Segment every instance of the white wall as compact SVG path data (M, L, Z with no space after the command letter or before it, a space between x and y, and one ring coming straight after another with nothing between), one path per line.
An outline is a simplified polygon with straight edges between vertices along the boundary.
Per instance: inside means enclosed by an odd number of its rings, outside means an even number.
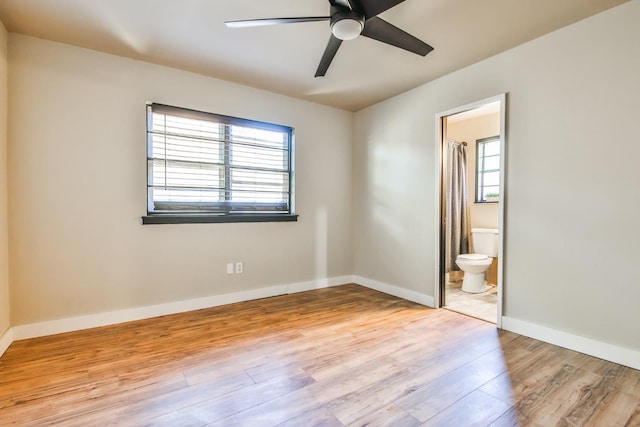
M435 114L507 91L507 166L506 177L504 314L508 317L630 349L640 350L640 273L638 263L640 235L636 217L640 210L639 171L640 145L637 140L640 99L640 0L635 0L469 67L355 114L354 170L354 274L432 295L434 290L436 171Z
M198 75L11 33L9 37L10 250L12 326L176 301L352 274L351 211L351 163L352 113ZM188 108L294 126L296 143L296 208L300 221L288 223L141 225L141 217L146 211L145 100ZM243 275L226 275L226 262L243 261L246 269Z
M468 202L470 217L470 226L473 228L498 228L499 216L499 203L475 203L476 173L476 142L477 140L496 136L500 134L500 112L453 122L447 120L446 132L446 136L457 141L463 141L467 142L467 176Z
M8 72L8 55L7 50L8 44L8 34L2 22L0 22L0 338L10 325L9 277L8 268L9 261L8 244L7 170L7 126Z

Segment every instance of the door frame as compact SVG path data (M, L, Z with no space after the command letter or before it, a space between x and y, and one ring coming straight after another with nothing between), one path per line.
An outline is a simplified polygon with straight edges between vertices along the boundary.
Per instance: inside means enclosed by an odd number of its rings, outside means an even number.
M444 295L444 279L445 275L444 264L444 249L443 245L444 231L443 222L444 218L442 198L443 192L444 129L444 119L449 116L475 109L496 101L500 101L500 134L501 138L500 179L500 191L498 227L499 231L498 248L497 282L497 315L496 324L498 328L502 327L503 302L504 290L504 267L505 263L504 252L505 232L504 215L507 198L506 177L507 140L506 125L507 94L503 93L498 95L458 107L436 114L435 121L437 154L436 159L435 178L436 186L436 214L435 259L434 302L435 308L441 308Z

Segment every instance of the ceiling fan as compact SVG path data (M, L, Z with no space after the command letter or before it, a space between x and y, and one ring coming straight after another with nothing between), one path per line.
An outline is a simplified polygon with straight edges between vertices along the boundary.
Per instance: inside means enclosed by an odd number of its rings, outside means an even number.
M433 47L378 17L379 14L403 2L405 0L329 0L330 6L330 16L272 18L228 21L224 23L229 27L237 28L322 21L329 21L332 33L329 41L316 72L315 77L324 76L343 41L354 39L360 35L400 48L419 55L425 56L432 51Z

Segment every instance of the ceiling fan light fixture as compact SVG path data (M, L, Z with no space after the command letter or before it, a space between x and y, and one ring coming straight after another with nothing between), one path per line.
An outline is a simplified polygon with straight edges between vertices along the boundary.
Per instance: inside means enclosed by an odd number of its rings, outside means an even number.
M424 56L433 50L431 46L377 16L405 0L328 0L330 6L329 11L329 16L319 16L268 18L230 21L225 22L230 27L246 27L324 21L329 21L330 27L332 33L316 71L315 77L324 77L343 41L355 39L360 35L394 47L400 48L412 53Z
M361 33L364 27L363 21L355 18L350 17L346 17L346 18L334 21L331 26L332 32L335 37L341 40L351 40L357 38Z

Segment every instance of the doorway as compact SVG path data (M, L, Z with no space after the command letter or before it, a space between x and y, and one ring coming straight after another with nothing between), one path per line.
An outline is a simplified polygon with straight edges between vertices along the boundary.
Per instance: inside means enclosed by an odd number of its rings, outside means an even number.
M504 206L506 201L505 180L506 146L505 141L506 93L441 113L436 116L438 149L437 184L437 201L436 284L434 292L436 305L493 323L501 328L504 260L503 252L504 232Z

